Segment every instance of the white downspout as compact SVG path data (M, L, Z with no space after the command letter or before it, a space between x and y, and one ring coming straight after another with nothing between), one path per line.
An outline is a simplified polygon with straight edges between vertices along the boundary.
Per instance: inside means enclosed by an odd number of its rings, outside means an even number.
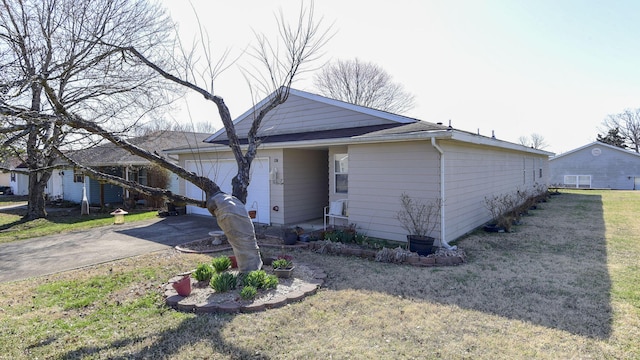
M440 216L441 220L440 228L441 236L440 245L448 250L453 250L457 249L457 246L451 246L446 242L445 229L445 207L446 203L445 198L445 169L444 152L442 148L438 145L435 138L431 136L431 143L434 148L439 152L440 156L440 184L441 206L441 212Z

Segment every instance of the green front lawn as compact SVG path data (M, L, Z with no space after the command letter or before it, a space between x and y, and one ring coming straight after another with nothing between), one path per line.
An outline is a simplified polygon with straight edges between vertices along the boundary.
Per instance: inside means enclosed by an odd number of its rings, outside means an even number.
M48 235L109 225L113 223L113 216L109 215L109 212L92 214L83 216L80 215L80 210L76 208L70 209L58 209L49 212L47 219L38 219L30 221L23 221L22 217L26 211L22 209L0 210L0 243L4 243L19 240ZM132 211L126 218L128 222L155 218L157 215L157 211Z

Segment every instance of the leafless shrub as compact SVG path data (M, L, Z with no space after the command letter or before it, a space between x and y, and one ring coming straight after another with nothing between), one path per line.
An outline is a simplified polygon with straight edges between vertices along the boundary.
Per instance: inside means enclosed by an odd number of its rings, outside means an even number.
M409 235L425 236L429 236L439 223L440 215L440 210L442 206L442 199L438 198L431 201L415 200L407 194L403 193L400 197L401 205L401 210L397 212L396 217L400 222Z
M401 263L405 262L408 257L412 256L416 256L416 254L412 252L401 247L398 247L394 249L384 248L376 253L375 260L379 262L394 263Z
M516 218L513 211L518 203L518 193L504 193L506 194L495 195L491 197L485 197L485 207L490 211L492 218L492 222L497 226L503 228L508 232L510 231L514 221Z

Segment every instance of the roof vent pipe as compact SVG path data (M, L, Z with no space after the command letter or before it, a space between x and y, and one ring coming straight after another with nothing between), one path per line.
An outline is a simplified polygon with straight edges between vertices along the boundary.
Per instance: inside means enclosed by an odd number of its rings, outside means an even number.
M494 130L492 130L492 139L496 139Z

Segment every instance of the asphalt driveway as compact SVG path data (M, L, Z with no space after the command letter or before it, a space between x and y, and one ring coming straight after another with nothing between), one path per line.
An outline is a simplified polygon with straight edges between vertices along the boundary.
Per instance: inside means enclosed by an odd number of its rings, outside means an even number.
M208 237L208 231L219 230L215 218L193 215L160 218L109 226L0 244L0 282L6 282L55 273L166 249L179 244Z

